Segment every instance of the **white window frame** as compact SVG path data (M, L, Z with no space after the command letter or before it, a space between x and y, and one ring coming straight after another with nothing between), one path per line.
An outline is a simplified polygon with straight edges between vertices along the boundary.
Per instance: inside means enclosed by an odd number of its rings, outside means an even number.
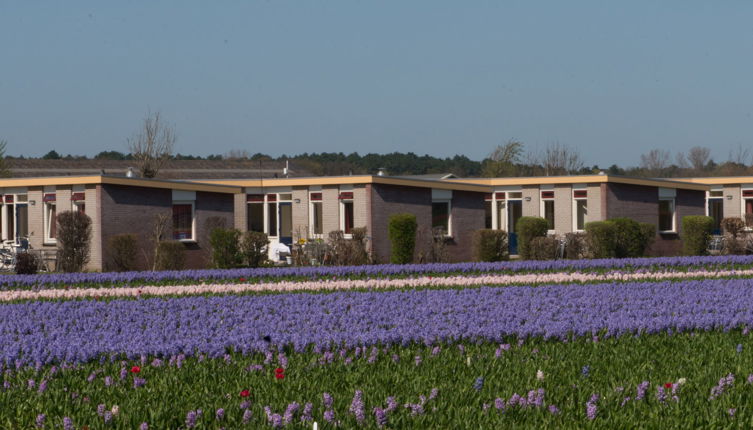
M572 198L572 217L573 221L572 226L572 232L581 232L585 231L585 224L589 222L588 219L588 194L584 197L576 197L575 195L576 191L585 191L588 193L587 188L573 188L571 196ZM578 218L577 220L578 212L578 208L577 201L586 201L586 213L584 217L584 229L578 229Z
M56 200L52 200L54 201L43 202L43 208L44 236L43 243L46 244L52 245L57 243L56 238L49 236L52 229L51 221L53 223L57 221L54 218L50 220L50 207L54 207L57 209Z
M672 217L672 230L659 230L658 233L663 234L673 234L677 233L677 226L676 203L676 189L659 188L659 198L658 200L660 205L662 201L669 201ZM660 228L660 219L657 219L657 227ZM656 215L660 216L660 211L657 206L658 214Z
M547 231L549 235L555 234L557 225L556 222L556 202L555 204L556 197L554 188L549 189L545 189L541 188L539 193L540 209L540 217L546 219L546 215L545 208L546 202L551 201L552 203L552 227ZM544 198L542 195L543 192L552 192L554 195L550 198Z
M309 238L320 239L324 237L324 206L323 204L324 200L324 196L322 191L310 191L309 194ZM321 205L322 211L322 232L318 234L315 231L314 207L315 203ZM321 194L321 200L312 200L311 195L313 194Z
M744 194L746 191L753 192L753 185L749 184L744 184L740 190L740 218L745 222L746 214L746 200L753 200L753 197L745 197ZM746 230L750 230L750 228L746 226ZM707 211L708 209L708 202L707 204Z
M6 192L2 194L2 200L0 210L3 210L2 224L1 228L3 241L12 241L16 244L19 244L18 237L19 239L18 230L19 230L18 221L16 214L16 205L21 204L25 204L27 207L27 234L29 234L28 215L29 215L28 208L30 204L28 200L28 195L26 191L20 191L24 189L17 189L13 192ZM12 220L14 231L14 237L8 237L9 231L8 233L7 225L10 218ZM5 203L5 196L9 195L13 196L13 203Z
M447 224L447 231L445 237L449 238L453 237L452 218L452 203L451 199L432 199L432 206L435 204L446 204L447 206L448 217ZM433 230L434 226L431 226L432 230Z
M338 193L339 217L339 229L344 233L344 238L348 239L352 238L352 233L345 233L345 203L349 201L352 205L353 213L353 225L350 229L355 228L355 194L353 194L353 198L347 199L341 199ZM339 193L346 192L354 192L351 190L344 190Z
M181 239L172 239L185 243L196 243L196 224L195 201L193 200L173 200L172 205L191 205L191 238Z

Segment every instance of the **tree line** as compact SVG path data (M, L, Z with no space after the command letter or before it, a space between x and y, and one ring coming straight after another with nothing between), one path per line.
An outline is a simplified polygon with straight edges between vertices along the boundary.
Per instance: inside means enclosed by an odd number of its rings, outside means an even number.
M654 149L641 155L639 167L620 167L617 163L605 168L595 165L587 167L578 148L555 142L540 150L527 150L523 142L512 140L498 145L481 161L472 160L463 154L444 158L412 153L393 152L388 154L369 153L364 155L354 152L349 154L328 152L273 156L236 149L220 154L209 155L205 157L175 153L176 135L174 127L162 120L160 113L149 112L134 135L126 139L127 152L112 150L102 151L94 156L93 160L134 160L142 177L157 177L161 167L167 160L233 160L289 162L292 170L304 171L319 176L362 174L374 174L383 168L389 176L452 173L460 177L518 177L605 173L615 175L669 178L676 177L753 175L753 159L750 149L741 145L731 150L727 161L719 162L712 159L710 148L697 146L673 155L668 150ZM6 160L25 157L6 156L7 141L0 139L0 176L10 175ZM63 155L52 149L40 159L88 160L88 156L74 155Z

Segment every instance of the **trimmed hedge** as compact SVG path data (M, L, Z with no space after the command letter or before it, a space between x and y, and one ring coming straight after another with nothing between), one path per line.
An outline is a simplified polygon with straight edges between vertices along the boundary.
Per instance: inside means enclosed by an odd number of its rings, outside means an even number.
M714 227L714 221L712 217L706 216L692 215L694 216L686 216L682 218L682 231L683 255L706 255L708 251L708 246Z
M405 264L412 263L415 249L417 225L416 215L403 213L401 214L395 214L390 216L388 229L391 246L391 251L390 262L396 264Z
M210 231L211 262L213 268L224 269L235 268L241 266L242 262L242 256L240 251L239 242L241 234L239 230L235 229L228 229L219 227L215 227Z
M587 222L585 226L586 232L586 237L587 245L590 250L590 256L593 258L611 258L615 256L616 242L616 225L608 221Z
M65 211L58 214L56 220L58 224L57 236L56 238L58 250L57 265L60 270L67 273L76 272L81 272L86 264L89 260L92 231L92 222L90 217L81 211Z
M163 241L158 244L158 253L156 261L156 270L183 270L185 263L185 245L179 241Z
M553 237L543 236L545 237L535 237L530 244L530 256L532 260L553 260L557 258L557 256L560 244L559 240Z
M538 217L521 217L516 224L516 232L518 236L518 254L523 259L531 259L531 241L537 237L545 237L549 229L549 225L546 219Z
M249 267L259 267L265 265L268 258L267 247L269 243L268 237L264 232L246 231L243 235L240 244L240 252L242 263Z
M136 270L137 248L138 248L136 235L132 234L118 234L111 237L108 242L109 250L109 259L108 266L109 270L121 272Z
M474 232L473 237L473 245L474 261L489 262L494 262L508 260L509 256L508 243L508 233L502 230L486 229L482 229Z
M656 233L656 227L648 223L641 223L628 218L616 218L610 220L586 223L586 230L587 241L592 258L633 258L643 256L653 241Z

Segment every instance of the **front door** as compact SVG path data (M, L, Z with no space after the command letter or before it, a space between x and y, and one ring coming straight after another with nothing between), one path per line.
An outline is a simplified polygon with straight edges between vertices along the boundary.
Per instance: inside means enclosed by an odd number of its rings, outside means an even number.
M507 225L509 248L509 253L512 255L517 255L518 251L517 236L515 229L517 222L522 216L522 201L518 200L511 200L507 202L507 219L508 225Z
M292 245L292 204L289 202L279 202L279 237L280 243L290 246Z

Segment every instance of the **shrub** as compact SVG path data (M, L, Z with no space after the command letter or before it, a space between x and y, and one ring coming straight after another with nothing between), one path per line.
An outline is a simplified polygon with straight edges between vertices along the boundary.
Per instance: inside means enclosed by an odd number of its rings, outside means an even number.
M629 218L614 218L607 221L615 224L615 257L620 258L631 258L643 256L651 243L655 235L655 227L651 224L641 223Z
M36 274L38 269L39 262L37 256L34 254L26 252L21 252L16 254L16 258L15 271L16 274Z
M109 252L109 256L108 269L119 272L136 270L137 244L137 237L133 234L119 234L111 237L108 242Z
M366 249L367 231L366 227L352 229L350 239L346 239L343 231L339 230L331 231L328 236L327 255L324 262L335 265L360 265L367 264L369 259L368 253Z
M185 245L179 241L163 241L158 244L158 251L156 261L156 270L181 270L184 268L185 260Z
M708 247L712 232L714 228L714 222L713 218L706 216L686 216L682 218L682 230L683 252L686 255L706 255L708 251Z
M517 222L516 227L518 246L518 253L522 259L531 259L530 248L530 244L533 239L537 237L545 237L549 228L549 225L546 219L538 217L521 217Z
M585 233L568 233L564 236L566 242L564 256L565 259L581 259L586 257L588 251Z
M215 227L210 233L209 241L211 248L211 263L214 268L222 269L226 269L238 267L242 264L242 257L239 241L241 234L239 230L235 229L227 229L220 227Z
M535 260L552 260L557 258L558 250L560 245L559 240L553 237L541 236L535 237L530 241L529 247L530 259Z
M728 217L730 218L725 218L721 221L721 225L724 231L728 234L732 236L732 238L736 239L740 233L744 230L745 226L745 222L741 219L736 217Z
M507 232L502 230L486 229L482 229L474 232L473 237L473 253L475 261L490 262L503 261L509 259L508 240Z
M267 249L269 242L267 235L263 232L247 231L242 236L240 245L241 259L243 264L249 267L259 267L265 264L268 258Z
M616 225L608 221L590 222L585 224L586 232L586 241L589 251L591 258L611 258L615 256L616 240Z
M417 224L416 215L404 213L405 214L395 214L389 217L388 231L391 244L391 253L390 262L396 264L406 264L412 262L415 249Z
M81 272L89 259L91 235L91 217L80 211L64 211L57 215L58 230L57 231L58 260L57 262L58 268L64 272Z

